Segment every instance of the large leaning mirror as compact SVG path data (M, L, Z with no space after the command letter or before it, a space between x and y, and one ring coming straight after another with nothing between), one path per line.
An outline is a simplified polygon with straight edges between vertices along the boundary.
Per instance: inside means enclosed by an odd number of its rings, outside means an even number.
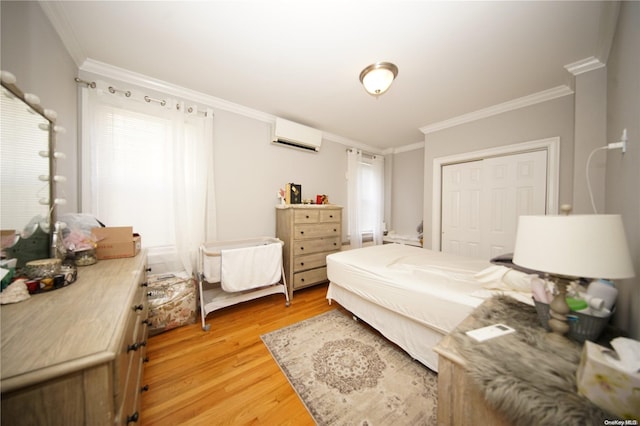
M50 239L49 224L53 222L53 213L54 187L52 180L54 140L53 119L47 117L36 96L22 92L15 84L15 78L10 74L3 71L0 116L0 226L2 236L2 258L18 258L18 268L31 260L50 257Z

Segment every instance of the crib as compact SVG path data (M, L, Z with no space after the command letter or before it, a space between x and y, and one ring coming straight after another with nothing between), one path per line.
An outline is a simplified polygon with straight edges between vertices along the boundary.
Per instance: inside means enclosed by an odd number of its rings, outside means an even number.
M205 332L210 329L210 325L205 323L206 317L210 312L240 303L273 294L284 293L286 301L285 306L290 306L289 296L282 261L282 248L284 244L280 239L268 237L229 241L219 241L202 244L199 249L198 270L198 280L202 328Z

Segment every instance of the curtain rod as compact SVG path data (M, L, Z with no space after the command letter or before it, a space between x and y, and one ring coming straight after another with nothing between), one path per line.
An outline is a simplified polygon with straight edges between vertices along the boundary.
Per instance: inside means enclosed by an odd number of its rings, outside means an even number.
M125 97L131 97L131 91L122 89L119 89L109 85L108 90L111 94L121 93L125 95ZM74 80L76 83L85 85L89 88L96 89L97 85L95 81L91 81L91 82L75 77ZM166 106L167 101L163 99L156 99L145 95L143 99L148 103L154 102L158 103L162 106ZM187 113L193 113L194 109L193 106L187 106ZM207 111L199 111L197 112L206 116L208 115ZM178 102L176 105L176 109L180 110L180 105Z
M370 158L376 158L377 155L381 155L379 154L375 154L360 150L359 150L363 156ZM346 151L348 152L352 152L355 148L347 148Z

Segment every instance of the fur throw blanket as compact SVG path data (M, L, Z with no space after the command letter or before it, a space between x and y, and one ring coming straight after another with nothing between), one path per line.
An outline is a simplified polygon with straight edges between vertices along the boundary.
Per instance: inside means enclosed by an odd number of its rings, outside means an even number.
M516 329L515 333L478 343L466 335L467 329L459 327L452 333L461 354L467 361L467 370L484 395L487 402L515 425L603 425L605 420L618 418L602 410L577 392L576 376L583 345L568 339L551 339L539 322L535 308L506 296L497 296L482 304L472 315L477 321L477 327L499 323L509 325Z

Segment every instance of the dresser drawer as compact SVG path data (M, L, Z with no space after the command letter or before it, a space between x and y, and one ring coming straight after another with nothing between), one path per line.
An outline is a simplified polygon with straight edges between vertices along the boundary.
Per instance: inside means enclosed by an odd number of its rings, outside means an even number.
M140 299L136 299L136 303L130 308L126 329L119 352L116 357L114 376L114 386L116 407L120 406L123 400L129 397L126 392L127 381L131 372L132 364L140 357L140 353L144 351L147 341L147 325L145 320L148 318L148 306L146 292L140 291L136 294L139 295Z
M143 391L142 382L142 377L144 357L146 352L143 347L140 351L131 354L131 360L125 392L125 397L118 406L116 424L126 425L132 423L138 423L140 415L140 396Z
M298 272L319 267L326 266L326 259L327 253L325 252L313 254L297 256L294 258L293 267L293 272Z
M294 226L294 240L303 239L324 237L339 236L341 231L339 224L335 223L330 223L326 224L298 224Z
M327 276L326 267L318 268L294 274L293 287L295 289L301 288L318 283L322 282L327 280Z
M321 252L334 251L339 249L341 245L339 235L338 237L295 241L293 243L293 250L294 256L317 253Z
M302 210L295 210L293 215L294 217L294 223L316 223L319 221L320 213L319 211L311 209L306 209Z
M321 210L319 213L319 221L322 222L341 222L341 210Z

